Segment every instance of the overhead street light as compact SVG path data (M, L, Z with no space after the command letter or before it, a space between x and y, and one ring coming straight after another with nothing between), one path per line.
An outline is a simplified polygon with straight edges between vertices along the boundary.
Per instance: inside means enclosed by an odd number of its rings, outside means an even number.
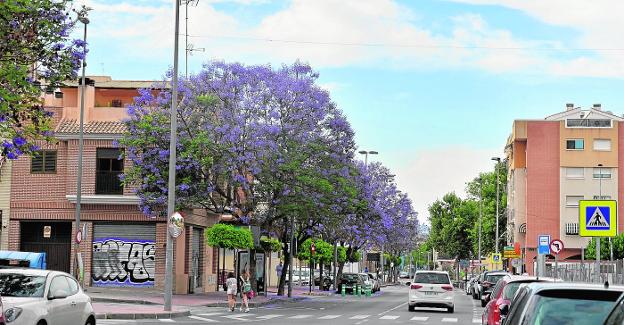
M499 198L499 167L498 167L501 160L501 158L499 157L492 157L491 160L496 161L495 169L496 175L496 227L495 234L496 238L495 243L495 251L498 255L499 251Z

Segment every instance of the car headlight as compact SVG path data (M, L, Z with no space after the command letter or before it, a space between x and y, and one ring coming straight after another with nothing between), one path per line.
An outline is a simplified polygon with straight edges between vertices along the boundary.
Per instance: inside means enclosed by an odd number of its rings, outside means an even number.
M4 314L6 322L12 322L18 318L21 314L22 310L22 308L18 307L12 307L14 308L10 308L4 311Z

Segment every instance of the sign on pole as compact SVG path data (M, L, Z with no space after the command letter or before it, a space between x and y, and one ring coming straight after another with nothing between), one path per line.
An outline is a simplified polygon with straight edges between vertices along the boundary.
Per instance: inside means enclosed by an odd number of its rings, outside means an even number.
M579 200L579 235L583 237L613 237L617 235L617 200Z
M559 254L564 248L564 245L562 241L558 239L553 239L550 244L550 251L555 255Z
M550 245L551 239L550 235L539 235L538 238L538 254L543 254L545 255L550 253Z
M515 249L515 247L513 246L505 246L503 250L503 257L506 258L520 258L521 256L520 251Z
M499 253L493 253L491 256L491 263L494 264L501 264L502 262L501 254Z

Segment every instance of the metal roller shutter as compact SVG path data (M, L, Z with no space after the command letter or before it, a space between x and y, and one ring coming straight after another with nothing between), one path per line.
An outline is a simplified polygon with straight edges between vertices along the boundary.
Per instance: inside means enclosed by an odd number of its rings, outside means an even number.
M150 287L154 286L156 243L156 227L155 223L135 224L108 224L94 224L93 235L92 278L94 286L134 286Z

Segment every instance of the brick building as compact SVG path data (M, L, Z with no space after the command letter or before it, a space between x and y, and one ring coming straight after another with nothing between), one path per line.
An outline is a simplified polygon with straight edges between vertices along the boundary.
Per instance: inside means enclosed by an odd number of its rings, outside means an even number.
M137 89L152 86L151 81L115 81L108 77L91 77L85 93L84 145L81 212L81 223L86 235L79 246L84 262L85 285L102 286L135 286L160 287L164 286L166 229L166 220L146 218L137 207L138 199L132 188L124 187L118 177L131 162L118 159L122 149L115 148L112 142L120 137L124 130L123 120L127 115L125 107L138 95ZM75 210L78 151L79 87L73 85L61 89L55 94L45 94L45 108L53 112L56 143L42 143L40 151L31 157L24 156L2 168L2 178L0 182L0 207L3 212L3 230L1 244L4 249L27 251L46 251L49 268L69 272L74 266ZM216 280L213 259L212 248L206 247L203 235L204 228L215 222L216 218L193 213L186 220L186 229L175 243L175 293L214 291ZM10 188L10 204L2 205L7 201L6 188Z
M579 201L595 199L616 200L623 203L624 195L624 173L618 173L624 166L624 118L603 110L598 104L588 109L577 108L568 103L566 111L549 116L542 120L517 120L513 122L512 133L507 143L506 150L508 162L508 231L510 242L519 242L523 252L523 269L533 275L538 235L550 235L552 239L558 238L563 241L565 248L559 255L559 259L565 261L581 261L582 248L586 248L589 238L579 237ZM624 218L618 220L618 233L624 229ZM622 215L622 203L617 214Z

